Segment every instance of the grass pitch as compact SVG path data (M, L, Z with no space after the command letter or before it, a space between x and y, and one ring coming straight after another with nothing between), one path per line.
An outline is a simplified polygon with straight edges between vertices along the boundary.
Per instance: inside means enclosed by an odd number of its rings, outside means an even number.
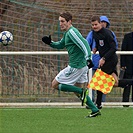
M122 133L133 133L133 107L128 107L130 108L103 108L101 111L102 115L98 117L94 118L85 118L90 112L91 111L83 108L1 108L0 111L0 133Z

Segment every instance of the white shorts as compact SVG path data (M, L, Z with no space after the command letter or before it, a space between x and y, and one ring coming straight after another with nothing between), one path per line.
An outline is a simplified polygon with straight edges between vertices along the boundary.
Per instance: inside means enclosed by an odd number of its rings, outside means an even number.
M67 67L60 71L59 73L55 78L59 83L63 84L74 85L76 83L83 83L88 82L88 66L86 66L80 69L69 67L71 66L67 66Z

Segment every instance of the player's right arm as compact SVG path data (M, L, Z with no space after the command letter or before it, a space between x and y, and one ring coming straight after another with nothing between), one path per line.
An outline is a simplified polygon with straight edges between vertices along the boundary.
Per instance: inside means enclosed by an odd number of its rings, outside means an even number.
M52 48L63 49L65 46L65 42L63 37L61 40L56 42L52 41L51 41L50 45Z
M65 41L63 37L60 41L55 42L51 40L51 35L47 36L44 36L42 39L42 41L46 44L47 44L53 48L62 49L65 47Z

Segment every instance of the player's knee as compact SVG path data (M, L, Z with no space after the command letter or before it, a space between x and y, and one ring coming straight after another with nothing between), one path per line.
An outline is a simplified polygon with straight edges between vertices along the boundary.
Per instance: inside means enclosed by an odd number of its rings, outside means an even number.
M56 84L52 83L52 88L57 89L58 89L58 86Z
M58 89L58 87L59 83L54 79L52 82L52 88L57 89Z

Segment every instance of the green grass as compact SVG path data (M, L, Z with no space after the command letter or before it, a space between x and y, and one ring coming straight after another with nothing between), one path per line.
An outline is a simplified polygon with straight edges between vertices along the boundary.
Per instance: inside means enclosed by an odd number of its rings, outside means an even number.
M82 108L1 108L0 111L0 133L122 133L133 133L133 107L128 107L130 108L103 108L101 111L102 115L98 117L94 118L85 118L85 117L88 113L89 110Z

